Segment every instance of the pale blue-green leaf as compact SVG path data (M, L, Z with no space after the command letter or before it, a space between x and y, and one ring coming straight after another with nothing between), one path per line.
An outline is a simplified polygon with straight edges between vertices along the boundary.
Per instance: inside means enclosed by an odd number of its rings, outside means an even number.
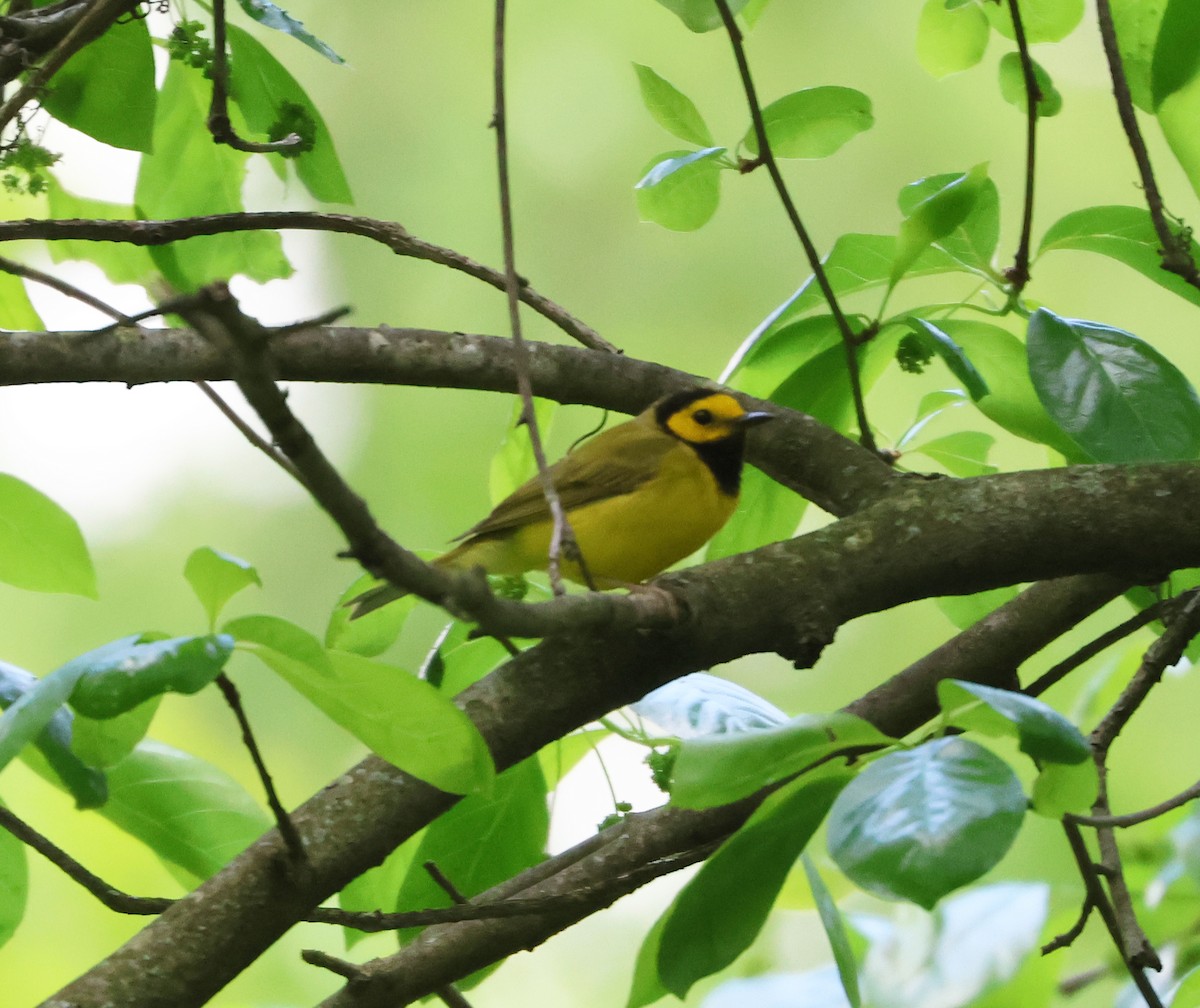
M107 797L107 787L104 774L85 763L73 751L73 723L78 721L69 709L59 705L52 713L42 732L33 739L34 749L24 748L22 758L53 783L70 793L79 809L94 808L103 804ZM41 681L30 672L9 663L0 661L0 708L8 709L27 693L36 688Z
M238 0L241 7L252 19L265 26L288 34L336 64L346 63L334 50L307 30L301 22L269 0Z
M763 698L734 682L706 673L696 672L681 677L651 692L629 707L634 713L650 722L665 734L681 739L689 739L705 736L731 734L769 727L786 722L787 715Z
M233 649L234 639L222 633L166 639L147 640L142 636L120 639L76 657L53 673L77 678L69 699L73 709L86 716L101 719L117 716L164 692L192 694L205 687L221 673Z
M710 991L700 1003L700 1008L798 1008L854 1008L847 999L843 984L835 967L831 965L802 973L772 973L723 981Z
M915 1005L975 1005L979 996L1010 980L1037 950L1049 913L1049 887L1043 883L1002 882L966 890L945 899L931 915L910 910L891 919L865 914L853 914L851 922L870 942L861 979L866 1002L876 1008L911 1008ZM1005 1008L1025 1001L1001 1001Z

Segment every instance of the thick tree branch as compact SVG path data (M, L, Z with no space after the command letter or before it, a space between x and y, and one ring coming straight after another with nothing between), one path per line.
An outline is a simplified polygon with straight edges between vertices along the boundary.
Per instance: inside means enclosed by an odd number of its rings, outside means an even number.
M664 633L579 631L549 639L516 657L457 698L487 740L500 769L532 754L548 742L678 676L755 651L774 650L801 664L811 663L838 627L850 619L923 596L966 592L1080 571L1167 569L1200 564L1200 531L1180 503L1200 494L1200 466L1105 466L993 476L961 481L905 481L862 512L804 537L664 577L660 582L680 598L693 619L686 630ZM269 833L216 876L170 909L113 955L46 1004L82 1008L116 1002L127 1008L184 1008L202 1003L312 908L447 808L453 799L371 757L302 806L293 816L312 866L302 881L290 883L281 869L284 855L277 833ZM147 985L141 964L155 961L161 982Z

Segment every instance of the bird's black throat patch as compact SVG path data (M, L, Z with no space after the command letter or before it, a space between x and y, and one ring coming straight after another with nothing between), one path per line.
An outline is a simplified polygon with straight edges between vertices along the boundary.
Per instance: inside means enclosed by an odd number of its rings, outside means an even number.
M721 440L698 444L688 444L711 471L722 493L734 497L739 493L744 451L744 437L740 432Z

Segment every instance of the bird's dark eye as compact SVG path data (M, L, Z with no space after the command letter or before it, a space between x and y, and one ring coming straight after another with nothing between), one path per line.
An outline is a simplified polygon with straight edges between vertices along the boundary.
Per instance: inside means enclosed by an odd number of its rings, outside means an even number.
M693 414L693 420L698 424L703 425L707 425L713 421L713 414L707 409L698 409Z

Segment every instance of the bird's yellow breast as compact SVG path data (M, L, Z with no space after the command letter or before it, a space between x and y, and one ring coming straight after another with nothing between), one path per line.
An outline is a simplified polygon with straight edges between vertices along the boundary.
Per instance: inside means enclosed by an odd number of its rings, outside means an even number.
M657 474L630 493L617 495L569 509L568 517L595 587L602 589L643 582L697 550L718 531L736 508L736 497L721 492L710 470L691 448L681 442L664 455ZM511 574L546 568L553 523L541 518L501 538L477 540L456 551L455 566L483 565L490 573ZM576 582L587 583L577 565L563 560L563 574Z

